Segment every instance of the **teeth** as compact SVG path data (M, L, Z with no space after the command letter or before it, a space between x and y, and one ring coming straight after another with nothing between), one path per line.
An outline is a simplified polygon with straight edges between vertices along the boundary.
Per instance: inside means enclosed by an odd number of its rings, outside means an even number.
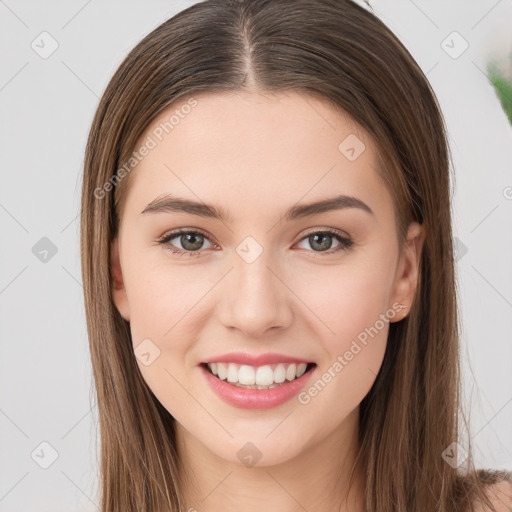
M254 368L246 365L242 365L239 370L238 377L237 381L241 384L248 385L254 385L256 382L256 378ZM262 384L259 382L260 386Z
M281 383L285 381L286 377L286 370L284 365L282 364L278 364L278 365L274 371L274 382L279 383Z
M220 363L220 362L216 364L217 366L217 374L220 380L225 380L227 376L227 365L224 363ZM208 365L210 369L215 374L214 368L212 368L212 363L209 363Z
M228 382L235 383L239 381L239 366L238 368L233 365L229 364L227 370L227 378Z
M261 385L268 386L274 383L274 373L271 367L267 365L256 368L256 384Z
M308 364L301 363L297 368L297 378L301 376L305 373L307 365Z
M263 389L272 388L286 381L291 381L302 376L306 372L307 363L296 364L294 363L280 363L276 365L266 365L258 367L254 367L249 365L241 365L234 363L228 363L220 362L218 363L208 363L207 365L213 374L217 376L222 380L226 380L231 383L243 387L249 387L255 389Z
M290 381L294 379L296 376L296 365L293 363L289 365L286 371L286 379Z

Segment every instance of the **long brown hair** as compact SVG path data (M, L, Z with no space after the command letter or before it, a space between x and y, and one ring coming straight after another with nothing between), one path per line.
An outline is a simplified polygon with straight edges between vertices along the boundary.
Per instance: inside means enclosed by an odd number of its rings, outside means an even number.
M205 0L182 11L153 30L126 57L104 91L92 124L85 155L81 217L81 254L86 316L101 434L101 511L180 510L181 476L178 471L173 418L149 390L140 373L133 354L129 325L116 310L111 296L110 243L116 234L130 176L126 166L137 142L152 120L179 98L189 98L203 91L233 91L245 88L273 92L293 90L327 100L357 121L374 138L380 160L379 170L394 198L399 242L403 244L409 223L416 220L426 228L417 292L407 319L390 324L386 354L373 386L360 405L360 452L354 468L366 475L366 507L370 512L471 511L477 498L489 504L472 460L470 445L465 470L451 466L443 455L461 438L459 342L451 219L450 156L444 121L435 95L426 77L409 52L377 16L350 0Z

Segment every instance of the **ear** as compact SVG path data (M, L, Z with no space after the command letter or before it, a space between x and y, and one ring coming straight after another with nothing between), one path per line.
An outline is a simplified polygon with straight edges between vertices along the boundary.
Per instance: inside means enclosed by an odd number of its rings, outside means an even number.
M120 314L126 321L130 321L130 313L128 300L122 274L122 270L119 255L119 240L117 236L115 237L111 244L110 258L112 282L112 294L113 300Z
M408 313L412 305L419 280L419 269L424 241L426 235L424 226L414 222L409 226L406 242L403 249L397 269L390 308L394 303L398 303L406 307L396 316L395 321L401 321Z

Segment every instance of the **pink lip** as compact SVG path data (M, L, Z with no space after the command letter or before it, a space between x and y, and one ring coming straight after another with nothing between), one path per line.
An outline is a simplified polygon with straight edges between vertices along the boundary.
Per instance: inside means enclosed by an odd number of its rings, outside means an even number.
M297 394L304 386L316 369L316 366L298 378L292 381L288 381L272 389L261 390L238 387L220 379L208 371L205 366L199 365L201 370L212 390L225 402L236 407L247 409L268 409L283 404Z
M214 357L205 360L204 363L224 362L231 363L235 363L253 366L262 366L267 364L282 363L306 363L314 362L289 356L283 354L271 353L267 353L256 356L253 356L246 353L236 352L238 353L229 353Z

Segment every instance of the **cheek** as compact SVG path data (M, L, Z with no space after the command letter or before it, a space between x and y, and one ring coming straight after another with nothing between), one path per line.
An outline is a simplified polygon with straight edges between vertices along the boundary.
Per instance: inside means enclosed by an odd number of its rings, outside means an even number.
M332 421L337 421L359 404L369 391L381 366L385 353L389 328L389 320L395 316L388 303L390 290L392 286L393 260L388 256L378 257L376 253L371 256L362 255L343 266L325 268L301 279L301 291L309 308L318 315L320 322L315 321L315 335L322 347L323 355L319 363L317 380L309 390L305 390L302 403L314 401L319 410L332 408L333 401L338 404Z
M388 302L391 286L391 269L382 262L361 261L356 265L349 264L318 269L310 274L303 273L299 283L297 294L303 298L303 302L317 315L324 343L330 353L344 349L350 341L373 326L379 319L381 314L385 315L389 306ZM379 322L378 326L385 331ZM386 338L386 331L382 336Z
M143 379L161 404L175 417L181 417L190 405L190 395L185 389L190 381L190 371L187 367L189 350L197 336L197 331L200 325L197 316L202 304L200 300L208 290L207 283L201 279L193 279L194 270L161 264L143 263L142 255L137 261L142 263L132 267L131 278L128 295L131 315L130 326L135 356ZM144 354L150 352L151 364L144 363Z
M299 399L302 404L313 404L316 411L331 411L332 417L326 421L325 429L340 421L361 402L370 390L381 367L386 348L389 328L389 320L395 316L387 303L389 288L389 280L383 278L382 268L374 265L373 270L349 268L328 279L315 279L315 286L310 290L308 306L317 313L322 322L316 322L316 335L323 352L319 362L318 375L310 387L304 390Z
M154 264L149 261L145 265L143 254L139 260L140 265L132 265L131 279L128 295L130 306L132 328L137 332L138 336L148 337L150 333L160 340L171 338L186 324L188 329L191 325L189 320L194 314L194 307L205 294L208 289L206 281L197 275L197 271L190 267L160 263Z

